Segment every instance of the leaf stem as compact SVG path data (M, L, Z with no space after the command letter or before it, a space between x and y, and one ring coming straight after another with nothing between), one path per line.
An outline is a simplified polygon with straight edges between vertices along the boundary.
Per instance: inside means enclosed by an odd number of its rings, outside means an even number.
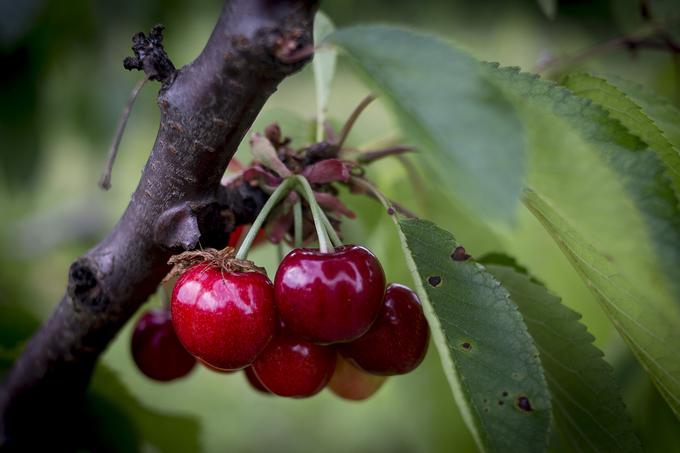
M396 212L408 218L417 218L417 215L403 206L389 199L378 189L374 185L364 178L353 176L350 181L366 190L368 194L380 202L386 209L388 214L392 215Z
M241 260L245 259L250 248L256 236L270 212L276 205L291 189L296 183L297 179L293 177L284 180L271 195L265 204L250 228L237 253L235 258Z

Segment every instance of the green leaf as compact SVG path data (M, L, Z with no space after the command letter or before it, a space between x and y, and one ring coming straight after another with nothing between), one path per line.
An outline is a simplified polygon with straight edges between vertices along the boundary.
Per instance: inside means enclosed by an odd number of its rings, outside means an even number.
M328 37L329 41L341 46L392 107L401 123L405 137L413 140L426 151L423 155L434 175L463 203L475 213L487 219L509 222L513 220L521 192L525 167L524 145L519 122L512 107L493 85L488 83L479 63L467 54L436 38L386 26L360 26L340 30Z
M623 91L635 101L640 106L642 110L659 128L665 136L675 148L677 153L680 148L680 110L667 99L660 96L643 86L617 77L610 77L609 81Z
M404 252L431 327L433 338L458 405L481 451L544 451L547 444L551 419L550 410L550 397L536 349L519 312L500 283L480 265L472 261L455 261L450 257L458 245L451 234L426 221L411 219L397 221Z
M317 124L317 133L316 137L317 141L323 140L324 122L326 118L327 108L331 90L331 85L335 70L337 56L337 52L335 48L328 46L320 46L315 52L313 63L313 69L315 82L316 98ZM319 11L316 15L314 23L314 41L317 46L329 35L333 32L335 28L332 22L323 12Z
M528 276L512 267L492 264L487 266L487 270L506 288L517 305L538 348L551 394L554 419L557 427L573 451L593 451L642 452L641 446L635 435L611 367L603 358L603 353L592 344L594 338L579 320L582 316L561 304L559 298L549 293L543 285L537 283Z
M513 100L524 122L530 162L527 185L560 213L564 220L603 255L614 261L616 270L630 280L638 292L668 304L675 304L680 298L680 282L676 270L680 265L680 213L678 200L666 175L664 165L642 140L632 134L602 108L564 88L512 68L500 68L488 65L490 77Z
M664 127L665 131L680 144L680 113L674 107L663 100L654 96L631 83L618 78L612 78L611 82L607 79L587 74L576 74L568 77L564 85L573 90L575 94L590 99L605 108L611 117L621 122L628 130L642 139L652 148L666 165L669 175L675 184L676 192L680 194L680 152L678 148L672 145L660 127ZM650 113L657 119L650 118ZM640 101L644 102L644 111L642 105Z
M530 159L528 181L525 203L544 225L603 303L605 311L676 412L680 411L680 355L672 340L678 337L674 332L680 324L680 280L676 277L680 263L680 213L677 199L662 163L653 151L600 107L562 87L516 70L489 65L489 75L514 102L524 120Z
M610 258L604 256L584 239L559 215L557 211L537 194L530 191L526 193L526 204L551 234L600 301L605 312L609 317L638 360L648 373L676 416L680 416L680 333L680 315L675 304L665 304L659 299L651 298L645 293L639 293L633 286L633 281L625 277L618 271Z

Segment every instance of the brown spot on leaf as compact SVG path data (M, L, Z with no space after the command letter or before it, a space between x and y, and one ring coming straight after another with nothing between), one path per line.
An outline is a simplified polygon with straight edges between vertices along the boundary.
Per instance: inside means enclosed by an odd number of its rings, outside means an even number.
M499 406L503 406L504 404L505 403L501 400L498 400L498 404Z
M440 285L442 281L441 277L439 276L429 276L427 280L430 285L434 287L436 287Z
M468 350L468 351L472 349L472 347L471 343L467 342L465 342L461 344L461 347L466 350Z
M507 391L503 391L502 394L503 397L507 397L508 396L508 392Z
M455 261L465 261L469 259L470 255L466 253L465 247L461 246L457 246L450 256Z
M519 396L516 401L516 404L519 409L526 412L530 412L534 410L527 396Z

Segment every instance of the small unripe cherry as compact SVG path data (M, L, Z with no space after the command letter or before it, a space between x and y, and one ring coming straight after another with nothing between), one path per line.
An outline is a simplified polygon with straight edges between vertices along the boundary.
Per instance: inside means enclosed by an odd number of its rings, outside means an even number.
M273 288L271 281L264 275L258 272L235 272L227 271L205 263L199 263L187 269L178 280L174 288L171 301L172 319L178 337L187 350L202 361L214 367L224 370L234 370L243 368L251 364L270 341L275 331L276 321Z
M404 285L390 284L385 291L384 304L377 319L368 332L360 338L352 342L339 347L340 353L361 369L372 374L381 375L395 375L408 373L417 367L425 357L429 341L429 327L421 303L414 291Z
M369 374L358 368L338 354L338 357L334 373L328 385L332 392L342 398L355 401L365 400L375 394L383 384L387 378L384 376L380 376Z
M170 381L187 375L194 367L196 363L196 359L186 351L178 339L175 332L167 309L153 309L143 314L136 323L131 340L131 350L133 358L140 371L150 378L159 381Z
M321 391L326 385L332 376L336 362L336 351L332 348L315 344L307 341L284 334L285 335L277 335L260 355L252 366L254 373L262 385L273 394L286 397L302 398L311 396Z

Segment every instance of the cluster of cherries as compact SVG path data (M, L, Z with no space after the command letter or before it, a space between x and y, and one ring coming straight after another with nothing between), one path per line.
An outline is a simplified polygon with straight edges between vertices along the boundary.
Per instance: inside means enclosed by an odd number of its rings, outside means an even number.
M282 396L302 398L316 394L327 385L342 398L363 400L377 391L387 376L408 373L422 362L428 348L429 330L420 301L412 289L396 284L386 285L384 272L377 258L366 248L355 245L342 245L338 232L341 216L353 218L354 214L340 201L336 185L344 185L351 193L368 195L382 202L389 214L396 215L396 204L391 203L364 177L361 165L412 149L404 146L364 152L350 160L358 152L343 146L353 122L374 97L368 96L356 109L338 135L329 124L324 128L325 140L295 150L276 124L266 127L264 135L254 134L250 143L254 161L232 177L226 178L225 184L247 184L269 193L269 197L235 254L236 241L222 251L188 252L173 258L180 275L173 289L169 311L149 312L141 318L134 332L132 343L133 356L140 369L151 378L165 381L184 376L199 362L216 371L229 372L244 370L249 381L257 390ZM264 271L245 259L250 247L263 236L261 229L267 220L267 239L275 243L285 240L295 248L280 262L273 284ZM316 239L319 249L302 247Z
M429 329L419 300L414 292L405 286L396 284L385 285L385 275L377 258L366 247L345 245L326 253L310 248L295 248L280 262L273 284L263 272L229 270L210 260L189 266L176 282L171 299L171 317L167 310L149 312L140 318L133 335L132 346L133 356L140 369L151 378L166 381L186 375L194 366L197 360L213 370L228 372L244 369L248 379L255 389L280 396L301 398L316 394L330 382L330 388L341 397L356 400L365 399L378 390L386 376L408 373L422 362L428 347Z

